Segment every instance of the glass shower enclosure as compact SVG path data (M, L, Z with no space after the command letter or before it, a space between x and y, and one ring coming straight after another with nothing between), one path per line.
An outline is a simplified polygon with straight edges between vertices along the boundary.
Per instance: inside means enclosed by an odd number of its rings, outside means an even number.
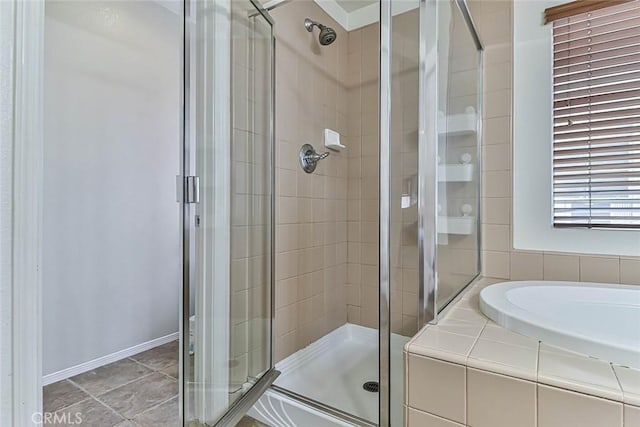
M482 92L482 47L465 1L420 0L408 11L400 12L398 3L382 1L381 8L380 139L380 369L381 391L387 388L388 392L380 395L380 425L401 425L403 407L387 397L401 395L405 392L392 379L404 376L404 367L393 364L394 336L411 336L428 323L437 321L438 314L480 274L480 215Z
M250 405L277 377L272 355L273 289L274 146L273 109L274 47L273 21L258 2L251 0L199 0L185 2L185 127L184 176L179 183L182 187L185 259L182 322L182 409L184 425L235 425Z
M276 110L275 70L278 20L257 0L186 0L185 5L184 133L183 174L178 180L183 208L184 289L182 305L181 406L184 425L234 425L280 374L276 368L274 324L275 308L275 216L276 122L281 118ZM377 259L374 266L377 277L374 346L378 358L374 378L379 383L375 416L363 417L333 403L315 400L293 390L285 395L356 425L403 426L403 344L427 323L437 321L437 315L480 273L480 213L482 93L482 47L465 0L380 0L378 20L373 27L379 40L376 81L370 82L377 101L374 128L376 169L366 179L373 179L371 222L376 228Z

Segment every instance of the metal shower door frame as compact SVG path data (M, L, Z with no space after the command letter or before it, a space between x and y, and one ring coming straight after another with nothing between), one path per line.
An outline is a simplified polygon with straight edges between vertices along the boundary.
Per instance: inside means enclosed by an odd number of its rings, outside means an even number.
M187 362L190 356L188 332L190 313L191 286L196 283L197 261L195 257L196 227L196 200L186 200L186 196L191 192L198 193L198 189L189 188L192 182L202 185L197 178L197 145L193 124L196 117L195 110L197 104L193 96L192 86L197 83L191 65L195 55L193 42L197 37L194 30L197 18L193 13L192 5L200 0L183 0L183 66L182 75L183 81L182 102L183 108L182 135L183 141L181 155L181 174L178 184L178 193L181 197L181 208L183 263L183 290L181 295L180 332L180 396L179 407L181 422L185 427L189 424L186 413L188 394L185 390L184 383L188 377L189 367ZM275 338L275 300L274 295L275 285L275 125L275 47L274 20L258 0L249 0L256 10L255 16L259 15L267 21L271 27L270 84L271 99L269 124L270 150L268 162L270 169L269 183L271 224L269 232L271 236L270 247L270 311L268 340L270 341L269 368L252 386L247 393L229 407L226 413L214 425L219 426L234 426L264 393L280 373L274 368L275 354L274 348ZM195 180L186 179L195 175Z
M419 0L419 61L418 152L418 270L418 328L437 320L437 273L436 269L437 223L437 201L438 113L437 106L438 92L437 55L428 56L428 37L433 37L437 53L438 21L437 7L440 0ZM390 285L391 263L390 255L391 209L391 167L392 143L391 139L392 59L392 0L380 0L379 141L379 352L379 423L381 427L391 426L390 378L391 374L391 314ZM448 0L456 3L462 14L476 46L480 53L480 67L478 105L478 166L481 158L482 90L482 44L465 0ZM429 65L434 66L434 81L428 83L427 70ZM477 224L480 224L481 194L478 190ZM432 25L428 25L430 2L433 6ZM482 237L478 228L478 243ZM481 190L481 178L477 187ZM478 272L481 265L478 257Z

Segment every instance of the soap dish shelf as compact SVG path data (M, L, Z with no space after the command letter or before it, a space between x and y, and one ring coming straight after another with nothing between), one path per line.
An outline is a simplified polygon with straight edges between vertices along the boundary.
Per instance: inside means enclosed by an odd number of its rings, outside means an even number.
M437 221L437 232L443 234L470 235L475 231L476 225L476 221L475 217L467 216L454 217L444 216L438 216Z
M469 111L465 113L439 117L438 122L439 135L456 136L469 135L477 133L477 116L474 109L469 109Z
M438 166L438 182L471 182L474 176L473 173L474 169L473 164L442 164Z

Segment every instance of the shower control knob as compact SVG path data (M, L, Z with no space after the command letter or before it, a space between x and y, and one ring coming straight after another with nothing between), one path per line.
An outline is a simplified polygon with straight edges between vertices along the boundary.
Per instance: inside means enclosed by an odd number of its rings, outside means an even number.
M330 152L325 152L320 154L316 152L313 146L309 144L304 144L301 148L299 152L299 161L302 168L306 173L312 173L316 168L318 161L323 159L329 156Z

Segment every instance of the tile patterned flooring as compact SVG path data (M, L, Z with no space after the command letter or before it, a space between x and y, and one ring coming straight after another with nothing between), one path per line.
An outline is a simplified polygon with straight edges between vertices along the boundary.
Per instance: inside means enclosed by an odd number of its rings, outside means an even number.
M45 412L55 412L59 414L82 414L82 425L94 427L178 427L178 342L174 341L102 367L44 387L43 394L43 406ZM61 427L66 424L54 424Z
M43 394L43 406L45 412L67 415L71 421L68 425L94 427L179 427L178 390L178 341L169 343L73 377L44 387ZM265 426L246 416L238 425L244 427L260 427ZM72 416L77 413L81 413L82 423L78 424ZM44 425L66 426L64 423L48 424Z

